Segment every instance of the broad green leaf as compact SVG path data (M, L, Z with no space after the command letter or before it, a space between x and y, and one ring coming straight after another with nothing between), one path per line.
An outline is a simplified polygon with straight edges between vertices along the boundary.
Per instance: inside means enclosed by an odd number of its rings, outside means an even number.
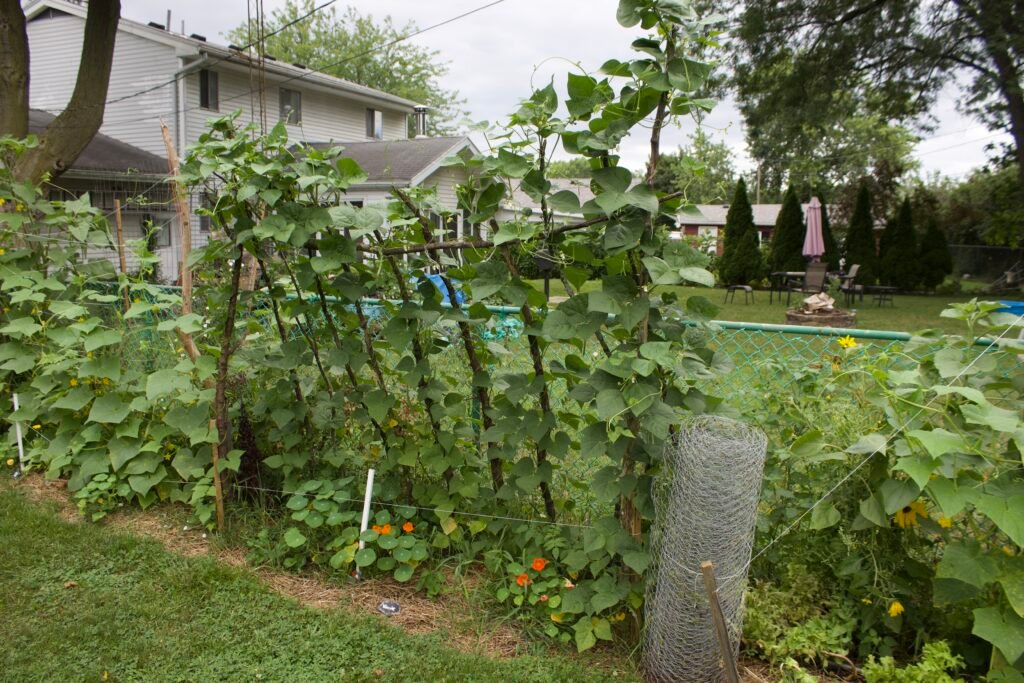
M400 564L394 569L393 578L397 581L403 583L411 579L414 573L414 569L411 565L405 564Z
M813 509L810 518L810 528L814 530L819 530L829 528L840 522L841 515L832 503L823 503Z
M961 435L953 433L941 428L929 430L915 430L908 432L907 436L912 438L921 443L931 456L936 458L950 452L958 453L969 452L969 447Z
M570 190L562 190L551 195L547 200L548 206L557 213L564 214L575 215L580 213L580 207L579 196L574 192Z
M996 580L999 569L997 562L991 557L983 552L976 544L956 543L950 543L944 550L942 559L937 567L935 575L937 579L954 579L968 584L977 589L982 589L989 583Z
M74 411L79 411L93 399L93 395L92 391L85 387L80 386L72 389L53 404L54 408L71 410Z
M887 442L885 436L879 433L872 433L860 437L857 442L846 449L846 453L857 454L872 454L876 453L885 454Z
M651 559L648 553L644 551L628 551L623 554L623 562L630 568L639 574L643 574L650 564Z
M91 352L103 347L120 343L122 336L121 330L103 329L98 329L86 336L84 340L84 347L87 352Z
M34 318L28 316L15 319L0 329L0 333L11 335L15 337L30 337L43 328L37 323Z
M973 610L974 622L972 633L977 636L993 644L1011 664L1017 661L1024 653L1024 619L1012 611L1001 609L997 607L986 607Z
M988 494L981 494L976 500L976 508L991 519L1017 546L1024 546L1024 495L1017 495L1004 497Z
M682 279L678 269L671 266L664 260L659 257L653 256L649 256L642 259L644 265L650 275L652 283L656 285L677 285Z
M290 527L285 533L283 537L289 548L296 548L305 544L307 539L299 529L295 527Z
M824 437L821 431L816 430L812 430L805 433L795 440L790 446L789 450L795 456L803 458L813 456L820 452L824 445Z
M98 398L94 401L86 422L94 422L110 424L117 424L123 421L130 411L129 406L123 402L117 394L113 393L109 393Z
M899 458L893 469L906 472L917 485L920 489L924 489L929 482L931 475L941 462L938 458L933 458L922 455L912 455Z
M354 558L357 566L361 568L372 565L376 560L376 554L373 548L366 547L357 551Z
M146 396L149 401L153 401L158 398L167 395L185 391L191 388L191 382L188 376L173 369L165 369L156 371L148 376L146 383Z

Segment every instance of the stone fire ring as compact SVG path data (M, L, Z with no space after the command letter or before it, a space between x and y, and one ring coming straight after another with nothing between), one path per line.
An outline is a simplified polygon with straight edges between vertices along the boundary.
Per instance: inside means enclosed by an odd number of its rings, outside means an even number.
M786 314L786 322L791 325L825 327L847 328L854 327L856 322L856 313L848 310L837 309L829 312L821 311L813 313L805 313L797 309L787 309Z

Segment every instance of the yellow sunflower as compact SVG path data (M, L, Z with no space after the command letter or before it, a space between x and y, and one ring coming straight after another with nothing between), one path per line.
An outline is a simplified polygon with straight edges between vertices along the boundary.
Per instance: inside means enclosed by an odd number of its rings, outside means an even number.
M841 337L837 339L837 343L844 349L850 349L854 348L858 345L854 338L847 335L848 336Z
M924 504L919 500L915 500L895 513L894 518L895 523L901 528L907 528L917 525L917 517L927 517L927 510Z

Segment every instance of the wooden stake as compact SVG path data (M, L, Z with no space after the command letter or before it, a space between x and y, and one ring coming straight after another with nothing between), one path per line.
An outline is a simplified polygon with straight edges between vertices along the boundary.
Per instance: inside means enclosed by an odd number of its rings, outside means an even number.
M718 596L718 590L712 561L705 561L700 564L705 587L708 595L709 606L717 637L723 667L725 671L727 682L732 683L739 683L737 667L724 616Z
M219 443L211 443L212 453L213 477L215 492L215 501L218 531L223 532L225 527L225 519L223 493L219 469ZM210 429L217 432L217 425L216 420L210 420L209 425Z
M182 315L192 313L192 281L191 272L186 266L191 248L191 232L188 207L184 190L175 178L179 175L179 166L176 152L169 129L161 118L160 124L168 159L169 172L172 177L171 183L179 220L181 257L180 264L180 278L182 290Z
M122 274L127 274L127 269L123 228L120 199L114 198L115 220L117 233L120 270ZM124 292L124 302L125 312L130 308L130 295L127 287Z

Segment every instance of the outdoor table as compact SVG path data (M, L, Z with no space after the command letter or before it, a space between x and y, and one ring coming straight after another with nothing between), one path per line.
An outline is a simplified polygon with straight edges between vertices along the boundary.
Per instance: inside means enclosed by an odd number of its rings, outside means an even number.
M770 295L769 304L773 303L773 295L777 290L779 293L781 302L781 294L785 289L786 280L798 278L803 279L806 275L806 271L775 271L770 274Z
M886 286L876 285L874 286L869 286L865 288L869 293L873 294L873 298L879 308L886 302L890 304L890 306L894 306L894 294L899 288L892 286Z

